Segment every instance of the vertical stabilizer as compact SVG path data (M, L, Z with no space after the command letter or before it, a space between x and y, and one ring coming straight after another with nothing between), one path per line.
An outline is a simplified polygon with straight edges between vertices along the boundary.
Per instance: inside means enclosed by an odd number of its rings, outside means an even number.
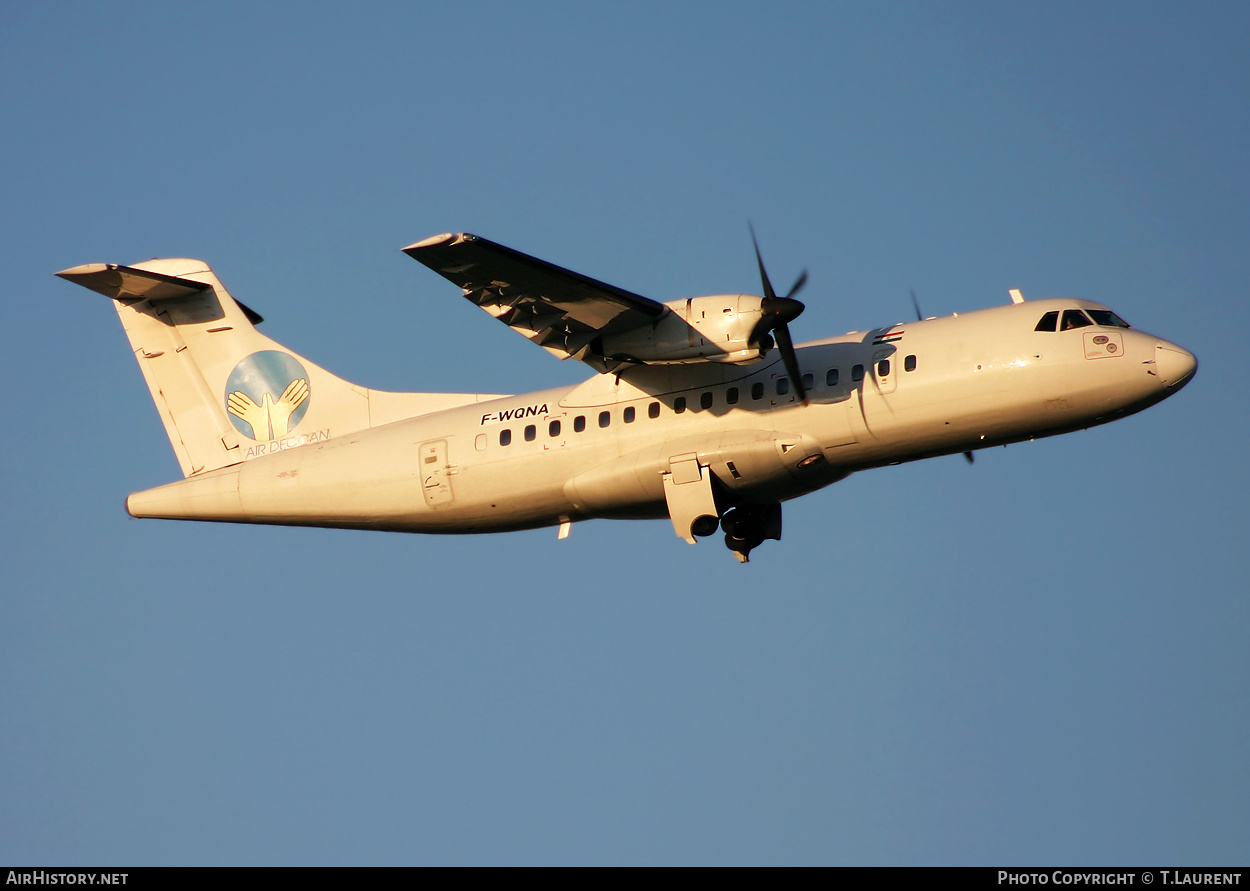
M259 316L231 297L206 263L191 259L157 259L129 266L91 264L64 270L56 275L112 298L183 472L188 477L276 451L325 440L341 434L485 398L469 394L378 393L346 382L258 332Z

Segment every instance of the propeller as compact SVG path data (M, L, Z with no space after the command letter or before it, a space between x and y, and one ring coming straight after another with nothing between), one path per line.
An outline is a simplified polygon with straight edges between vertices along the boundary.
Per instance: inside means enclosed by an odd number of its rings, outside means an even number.
M806 406L808 402L792 340L788 328L788 323L798 317L804 310L804 304L793 298L807 282L807 270L803 271L785 297L778 297L773 289L762 259L753 227L749 224L753 244L764 292L761 308L761 318L752 334L752 339L767 348L768 341L773 339L780 350L787 373L801 402Z

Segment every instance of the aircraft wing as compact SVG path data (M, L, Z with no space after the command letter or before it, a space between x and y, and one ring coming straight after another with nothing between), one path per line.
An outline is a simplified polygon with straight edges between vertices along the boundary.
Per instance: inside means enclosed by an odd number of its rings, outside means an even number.
M403 249L407 254L460 287L469 300L561 359L573 357L605 373L617 369L629 359L604 354L602 339L654 324L670 310L659 302L598 281L471 234L439 234Z

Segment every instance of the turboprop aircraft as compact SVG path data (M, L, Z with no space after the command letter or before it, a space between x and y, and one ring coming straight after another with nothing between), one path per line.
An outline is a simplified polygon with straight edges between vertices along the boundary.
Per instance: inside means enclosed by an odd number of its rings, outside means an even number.
M781 503L870 468L1043 437L1097 425L1144 409L1181 389L1196 372L1196 358L1181 347L1135 329L1099 302L1066 298L1026 301L1014 290L1011 303L985 310L888 326L793 345L788 326L805 308L794 296L807 280L805 272L786 296L777 296L755 245L763 293L704 296L663 303L614 287L470 234L443 234L417 242L403 251L459 287L467 299L559 358L580 360L597 372L582 384L519 395L382 392L348 383L258 332L261 316L232 298L206 263L189 259L158 259L127 266L89 263L56 274L112 298L186 479L129 495L127 511L141 517L439 533L479 533L556 526L564 539L573 522L590 518L670 518L677 536L691 542L722 529L726 545L743 562L763 540L782 538Z

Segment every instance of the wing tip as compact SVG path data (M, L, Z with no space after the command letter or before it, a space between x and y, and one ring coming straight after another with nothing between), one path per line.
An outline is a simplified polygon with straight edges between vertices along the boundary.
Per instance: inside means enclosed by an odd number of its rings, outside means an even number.
M477 240L477 236L467 233L442 233L419 241L401 249L406 254L420 249L458 244L464 242Z
M98 263L89 263L68 268L55 273L55 276L71 280L78 277L95 274L108 271L112 268L116 268L112 264Z

